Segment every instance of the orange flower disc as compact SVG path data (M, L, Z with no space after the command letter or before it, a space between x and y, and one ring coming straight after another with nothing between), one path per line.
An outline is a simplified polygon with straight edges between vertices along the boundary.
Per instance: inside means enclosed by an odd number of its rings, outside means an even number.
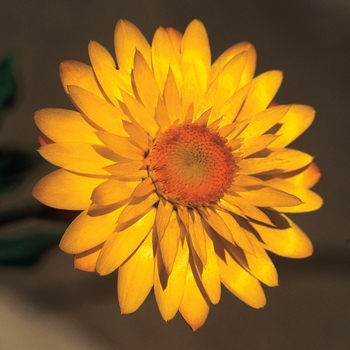
M151 166L151 176L155 183L158 192L168 200L188 206L202 206L219 200L232 182L235 169L235 160L231 149L223 138L218 133L211 131L206 125L190 124L184 124L173 126L158 139L152 148L150 156Z

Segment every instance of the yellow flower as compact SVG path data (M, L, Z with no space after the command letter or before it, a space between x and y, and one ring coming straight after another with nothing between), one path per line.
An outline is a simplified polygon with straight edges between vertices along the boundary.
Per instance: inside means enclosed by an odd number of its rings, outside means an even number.
M61 250L75 255L74 264L75 268L106 275L118 269L118 297L122 313L131 313L140 307L152 288L163 320L171 320L178 311L193 329L199 328L206 320L210 305L220 302L221 284L251 307L260 308L265 305L265 296L260 283L275 287L278 283L276 270L266 251L285 257L302 258L312 254L312 245L305 233L284 214L317 210L322 204L321 198L309 189L318 181L320 173L311 156L297 150L285 147L306 130L313 121L314 109L303 105L270 105L283 79L281 71L269 71L254 78L256 55L253 45L245 42L232 46L212 64L207 32L199 20L192 21L182 35L177 30L160 28L155 32L151 46L134 24L124 20L117 23L115 31L115 45L117 64L105 48L96 42L89 42L90 66L76 61L64 61L60 67L62 84L79 112L60 109L42 109L35 114L35 121L42 133L40 154L47 160L60 168L39 181L33 191L34 197L51 207L82 211L66 230L60 244Z

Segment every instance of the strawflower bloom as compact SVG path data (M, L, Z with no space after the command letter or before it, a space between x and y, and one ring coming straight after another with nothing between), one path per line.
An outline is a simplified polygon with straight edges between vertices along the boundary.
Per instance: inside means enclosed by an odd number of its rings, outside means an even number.
M122 314L138 310L152 288L163 320L171 320L178 311L195 331L206 321L210 305L219 303L222 285L252 308L262 308L266 302L261 283L271 287L278 284L277 272L266 251L285 257L302 258L312 254L312 244L300 228L284 214L317 210L322 204L321 198L309 189L319 180L320 172L310 155L286 146L307 129L314 119L314 109L304 105L276 105L272 102L282 80L281 71L269 71L255 77L256 53L252 44L242 42L230 47L212 64L207 33L202 23L196 19L188 25L183 35L174 29L157 28L151 46L140 31L130 22L121 19L115 27L115 47L116 61L104 47L93 41L88 45L91 66L75 61L64 61L60 67L61 79L66 92L78 111L59 109L44 109L35 113L35 121L41 131L39 152L47 160L60 168L40 180L32 192L38 200L51 207L82 211L66 230L60 244L61 250L74 255L74 268L106 275L118 269L117 293Z

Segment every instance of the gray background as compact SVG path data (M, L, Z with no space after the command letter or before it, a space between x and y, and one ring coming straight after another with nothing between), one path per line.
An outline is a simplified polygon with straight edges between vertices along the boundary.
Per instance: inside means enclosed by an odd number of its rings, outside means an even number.
M248 40L255 44L258 54L258 73L271 69L281 69L284 73L284 82L277 96L279 103L299 103L312 105L317 111L316 119L311 127L293 146L314 155L323 173L321 181L314 189L326 200L321 211L292 217L314 241L315 253L311 258L300 260L273 258L279 272L280 286L276 288L265 288L268 300L266 307L261 310L251 309L224 290L221 302L211 309L207 323L194 334L179 315L166 324L161 319L152 294L138 311L131 315L120 315L115 294L115 274L105 277L72 270L72 257L53 248L32 268L0 267L0 349L260 349L350 349L350 278L349 181L349 162L350 34L350 0L344 0L211 0L199 1L115 0L5 1L0 2L0 57L14 50L17 54L21 83L19 100L1 129L0 146L9 145L34 149L38 147L36 139L38 133L32 119L33 112L44 107L73 108L59 83L58 64L67 58L88 62L87 45L90 39L98 41L113 52L113 32L116 21L121 18L128 19L138 26L149 40L159 25L172 26L182 31L193 18L201 19L206 26L211 43L213 59L237 41ZM33 174L33 182L41 176ZM17 225L29 225L25 221Z

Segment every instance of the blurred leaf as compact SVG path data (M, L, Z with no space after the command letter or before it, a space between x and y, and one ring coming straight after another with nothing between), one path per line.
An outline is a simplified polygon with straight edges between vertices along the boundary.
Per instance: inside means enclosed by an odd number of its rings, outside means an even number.
M0 264L5 265L18 265L27 266L36 263L40 258L49 248L58 244L66 225L60 221L52 222L48 224L44 217L35 219L32 217L39 215L43 206L29 204L32 198L28 189L28 180L30 181L32 171L38 164L39 158L36 153L13 149L6 149L2 148L0 153ZM14 102L16 94L17 86L14 70L15 57L10 55L0 62L0 119L5 108Z
M13 102L16 92L16 81L13 68L15 59L13 55L10 55L1 62L0 63L0 113L6 105L7 106Z
M11 191L15 189L21 184L27 173L38 161L38 157L34 154L25 153L25 152L17 150L10 150L2 149L0 152L0 195L7 192Z
M57 245L60 239L61 235L43 234L36 234L32 233L27 236L9 240L0 240L0 264L7 265L31 265L37 262L47 249L54 245Z

